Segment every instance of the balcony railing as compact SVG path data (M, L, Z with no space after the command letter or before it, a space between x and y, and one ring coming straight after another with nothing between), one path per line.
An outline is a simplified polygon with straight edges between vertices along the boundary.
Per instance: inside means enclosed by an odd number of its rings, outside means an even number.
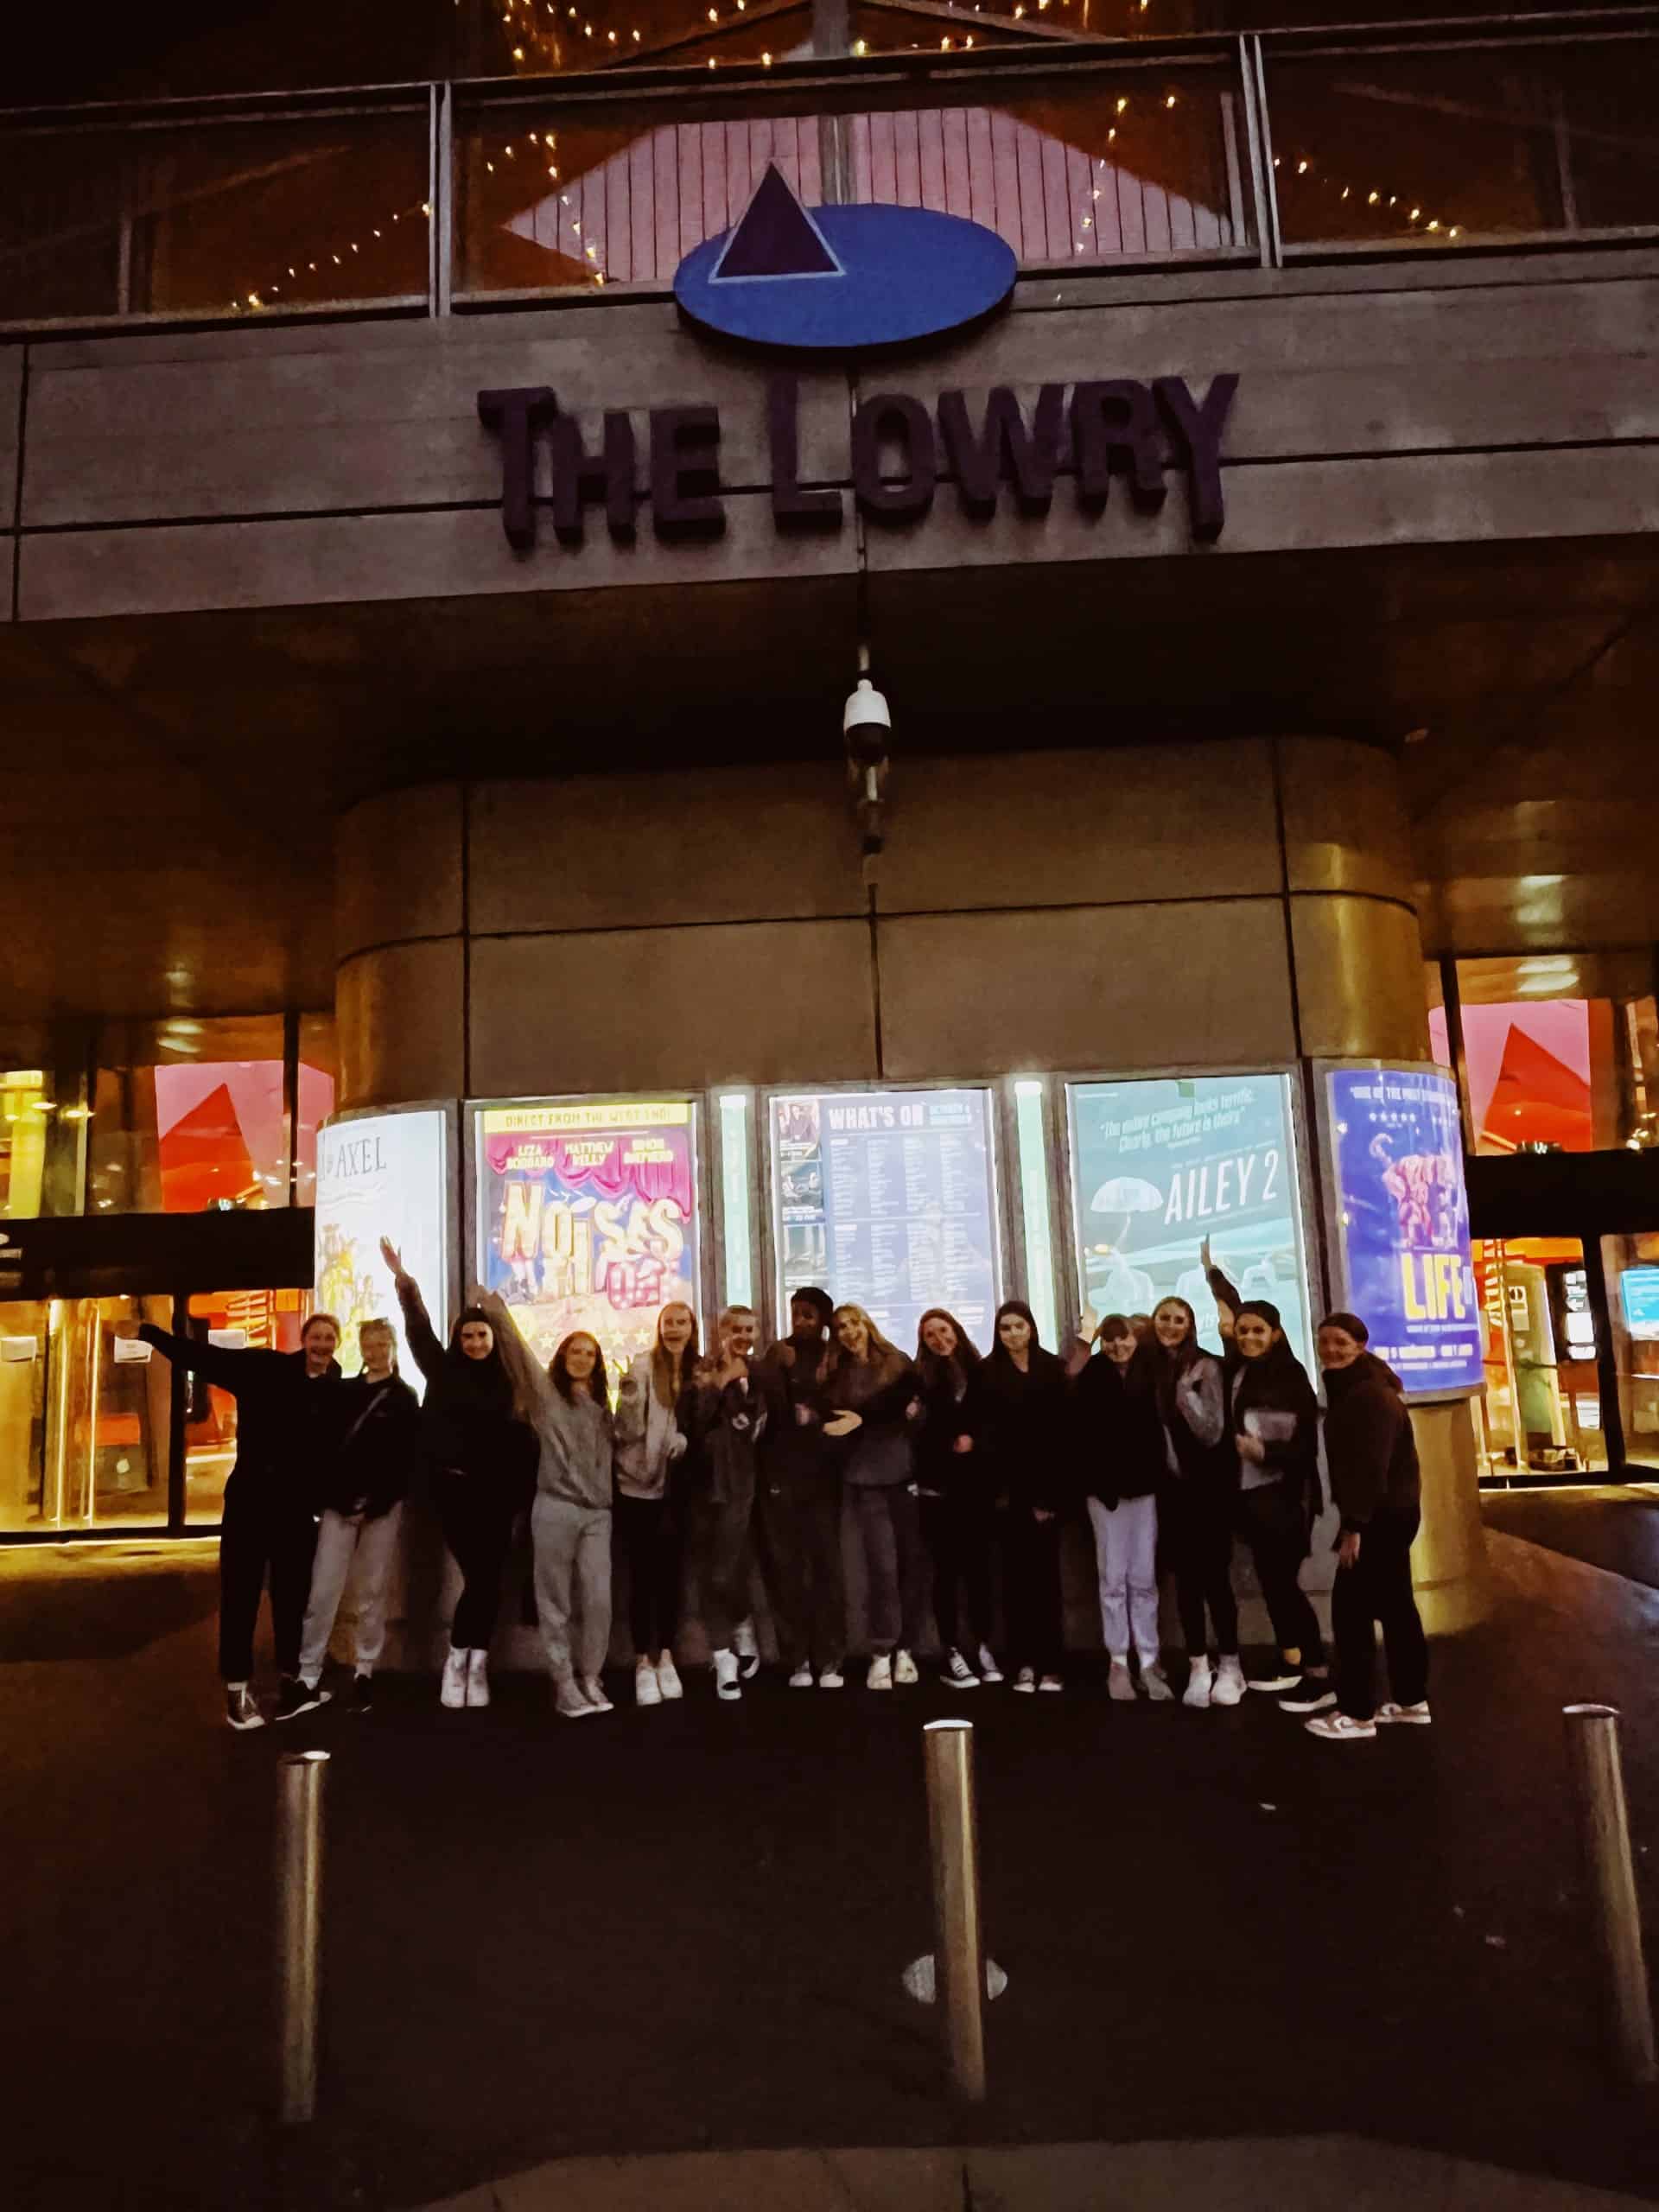
M1154 41L1086 39L956 50L813 61L760 59L721 70L667 69L381 88L361 92L0 114L0 328L359 314L442 315L534 299L663 293L683 253L736 219L769 161L807 201L873 200L966 214L1001 232L1028 272L1080 274L1178 264L1439 254L1659 238L1659 10Z

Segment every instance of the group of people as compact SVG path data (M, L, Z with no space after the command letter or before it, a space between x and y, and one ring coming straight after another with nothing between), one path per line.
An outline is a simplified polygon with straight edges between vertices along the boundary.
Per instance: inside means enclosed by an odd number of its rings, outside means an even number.
M354 1706L367 1708L385 1637L386 1587L404 1495L424 1469L461 1582L439 1696L451 1708L489 1703L488 1656L516 1523L529 1510L535 1604L560 1716L607 1713L613 1541L626 1561L636 1703L649 1707L684 1694L674 1654L687 1580L694 1584L719 1699L735 1701L760 1663L748 1594L758 1569L791 1688L842 1688L848 1646L842 1530L862 1567L870 1690L914 1684L930 1599L951 1689L1004 1681L1030 1694L1063 1690L1061 1530L1080 1509L1091 1524L1111 1698L1236 1707L1245 1692L1231 1564L1240 1538L1250 1551L1279 1647L1279 1666L1252 1683L1330 1741L1373 1738L1378 1722L1427 1725L1427 1648L1412 1592L1409 1553L1419 1520L1419 1466L1402 1389L1353 1313L1328 1314L1317 1332L1325 1412L1268 1301L1242 1300L1213 1268L1224 1355L1205 1351L1187 1300L1166 1297L1149 1316L1085 1315L1065 1357L1043 1346L1029 1306L1005 1300L984 1354L944 1308L923 1314L913 1354L891 1344L865 1310L806 1287L791 1294L789 1334L762 1352L753 1312L728 1306L705 1352L689 1305L664 1306L652 1344L611 1387L600 1343L577 1330L541 1366L500 1298L476 1290L443 1344L397 1250L385 1243L424 1400L399 1376L391 1324L362 1325L362 1373L342 1377L334 1318L312 1314L298 1354L219 1349L142 1325L136 1333L239 1399L238 1453L224 1500L219 1656L232 1726L264 1725L251 1688L253 1632L267 1573L281 1684L275 1717L287 1719L327 1700L321 1677L343 1589L355 1579ZM1300 1575L1322 1506L1320 1419L1332 1494L1341 1520L1332 1600L1335 1677ZM1161 1660L1160 1575L1173 1578L1186 1662L1179 1693ZM1374 1623L1382 1623L1393 1698L1377 1706ZM994 1594L1000 1560L1007 1641L999 1665Z

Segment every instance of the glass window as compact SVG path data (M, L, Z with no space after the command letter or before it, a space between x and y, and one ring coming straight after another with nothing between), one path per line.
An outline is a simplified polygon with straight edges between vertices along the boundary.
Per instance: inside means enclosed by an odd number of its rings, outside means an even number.
M289 1150L283 1077L283 1021L280 1015L215 1020L175 1017L156 1024L112 1024L103 1033L88 1147L88 1211L183 1211L257 1210L288 1204Z
M86 131L15 127L0 131L0 321L71 317L249 314L427 297L429 287L429 117L424 99L416 111L250 121L195 120L187 127Z
M1014 1084L1015 1121L1028 1299L1038 1323L1039 1338L1050 1349L1063 1351L1068 1348L1056 1306L1048 1146L1045 1122L1045 1085L1041 1078L1022 1078Z
M1473 1242L1477 1287L1485 1325L1484 1390L1475 1402L1481 1479L1496 1482L1569 1477L1605 1470L1607 1464L1593 1323L1581 1244L1575 1239L1516 1238Z
M0 1067L0 1218L22 1219L37 1217L45 1211L42 1202L48 1141L57 1103L51 1075L42 1070Z
M1437 960L1424 963L1425 984L1431 1055L1438 1065L1450 1069L1452 1064L1440 965Z
M171 1385L169 1366L141 1346L117 1343L111 1326L118 1319L142 1319L168 1325L172 1300L160 1297L55 1300L0 1306L0 1530L12 1534L81 1531L110 1526L159 1527L168 1521Z
M45 1301L0 1303L0 1532L23 1532L41 1527L49 1309Z
M1623 1431L1628 1460L1649 1468L1659 1465L1659 1234L1604 1237L1602 1246Z
M217 1523L221 1519L224 1489L237 1453L238 1399L199 1376L179 1370L185 1395L185 1521L192 1524ZM301 1349L301 1332L315 1301L309 1292L290 1289L196 1294L189 1297L182 1332L233 1348L262 1348L289 1352ZM158 1359L155 1363L167 1372L168 1363Z
M1471 1109L1478 1154L1574 1150L1659 1143L1659 1092L1655 1090L1655 1007L1646 954L1530 954L1459 961L1458 974Z
M338 1060L334 1018L332 1014L302 1014L299 1024L298 1052L298 1124L296 1135L296 1203L302 1207L315 1205L315 1196L318 1129L334 1110L338 1078Z
M751 1230L750 1146L751 1097L747 1091L723 1093L719 1098L721 1183L721 1210L723 1272L722 1300L726 1303L753 1306L755 1298Z
M1306 1269L1288 1078L1274 1074L1166 1077L1069 1086L1076 1239L1081 1306L1104 1314L1148 1315L1166 1295L1184 1297L1195 1310L1200 1339L1212 1351L1220 1350L1217 1308L1205 1271L1207 1255L1242 1294L1274 1302L1296 1354L1313 1369Z

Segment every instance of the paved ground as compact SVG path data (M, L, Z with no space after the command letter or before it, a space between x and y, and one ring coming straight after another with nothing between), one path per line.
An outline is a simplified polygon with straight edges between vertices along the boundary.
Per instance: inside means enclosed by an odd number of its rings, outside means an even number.
M1659 1590L1659 1487L1571 1485L1559 1488L1522 1489L1483 1492L1482 1505L1486 1525Z
M26 1578L14 1554L1 1560L0 1674L0 1828L9 1845L0 1907L6 2202L43 2212L416 2206L566 2156L803 2145L925 2146L950 2140L926 2017L899 1993L898 1971L929 1940L918 1724L947 1705L937 1692L804 1696L775 1686L723 1709L699 1681L682 1708L556 1725L539 1681L512 1680L488 1715L443 1713L428 1681L390 1681L371 1720L327 1715L298 1740L331 1747L328 2098L315 2129L281 2143L264 2120L269 1818L275 1760L293 1731L238 1738L216 1724L207 1586L174 1561L121 1584L79 1565L69 1595ZM1235 1714L1111 1707L1097 1691L1032 1701L984 1690L961 1702L978 1722L988 1928L1012 1986L991 2013L992 2102L963 2140L1008 2145L1346 2132L1659 2197L1659 2147L1647 2113L1605 2088L1560 1781L1560 1705L1586 1696L1621 1703L1637 1833L1659 1836L1659 1690L1649 1662L1659 1595L1500 1535L1504 1607L1491 1626L1436 1648L1435 1728L1343 1751L1315 1743L1259 1698Z

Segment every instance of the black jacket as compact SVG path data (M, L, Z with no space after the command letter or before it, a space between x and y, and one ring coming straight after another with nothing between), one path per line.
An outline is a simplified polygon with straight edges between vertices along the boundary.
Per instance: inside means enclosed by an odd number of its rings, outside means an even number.
M1364 1352L1347 1369L1325 1370L1327 1406L1325 1420L1326 1459L1333 1500L1339 1510L1343 1531L1362 1529L1379 1513L1415 1514L1421 1504L1421 1475L1414 1434L1399 1376L1376 1356Z
M833 1412L826 1390L830 1351L827 1339L804 1351L791 1338L772 1344L753 1369L767 1405L768 1419L760 1446L762 1472L769 1486L779 1491L809 1490L839 1480L839 1457L822 1426Z
M405 1322L405 1340L429 1386L420 1410L423 1452L427 1467L438 1478L457 1473L489 1488L503 1506L517 1510L528 1505L534 1492L540 1448L536 1431L515 1413L512 1380L499 1354L486 1363L469 1360L455 1344L447 1349L438 1340L418 1290L411 1282L398 1290Z
M982 1433L989 1455L995 1491L1016 1509L1063 1511L1071 1501L1068 1389L1063 1362L1053 1353L1033 1348L1025 1373L995 1351L981 1363L979 1404Z
M916 1474L920 1492L963 1503L987 1498L991 1490L993 1471L984 1442L980 1362L970 1367L930 1354L918 1359L922 1417L914 1436ZM958 1439L968 1438L973 1448L963 1452L957 1449Z
M322 1495L325 1504L341 1514L380 1518L404 1498L423 1451L420 1404L410 1385L396 1375L372 1382L362 1375L346 1379L340 1393L347 1403L340 1450Z
M1101 1351L1090 1358L1072 1383L1070 1405L1070 1457L1077 1469L1083 1493L1113 1509L1122 1500L1154 1493L1166 1478L1165 1441L1154 1394L1145 1369L1131 1366L1126 1372Z
M752 1491L758 1473L761 1445L779 1402L778 1380L759 1362L751 1362L741 1374L721 1383L717 1376L721 1362L716 1356L701 1359L679 1398L676 1415L677 1426L687 1440L685 1487L688 1497L719 1506L739 1503Z
M1319 1408L1317 1398L1305 1370L1287 1343L1280 1341L1258 1359L1236 1358L1228 1373L1229 1436L1254 1435L1262 1444L1265 1456L1254 1471L1258 1478L1283 1482L1287 1495L1294 1491L1313 1519L1324 1506L1317 1465Z
M345 1394L342 1372L334 1361L323 1376L308 1377L304 1352L283 1353L264 1348L229 1349L169 1332L144 1322L137 1335L174 1363L238 1398L237 1457L230 1478L242 1492L257 1488L315 1516L329 1485L344 1425Z
M918 1402L919 1381L913 1362L895 1349L861 1361L838 1352L824 1386L833 1413L851 1412L859 1415L860 1426L836 1442L842 1479L854 1487L892 1487L914 1479L914 1423L909 1408Z

